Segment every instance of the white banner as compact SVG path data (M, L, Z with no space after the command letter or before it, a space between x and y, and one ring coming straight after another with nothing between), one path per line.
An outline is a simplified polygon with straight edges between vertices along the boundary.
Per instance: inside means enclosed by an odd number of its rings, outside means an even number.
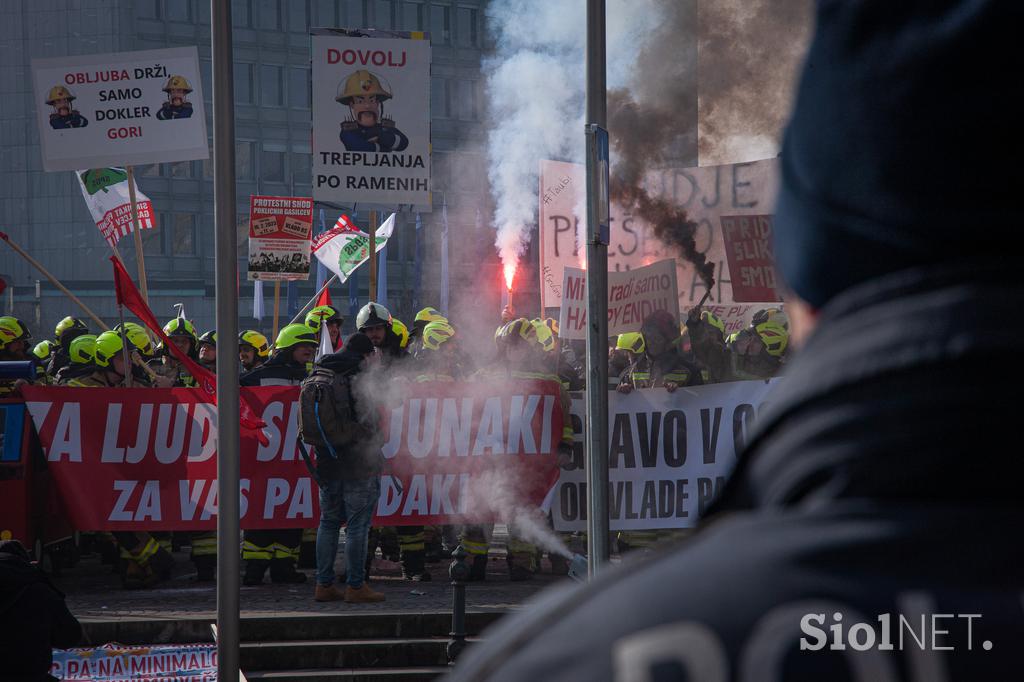
M129 183L126 171L122 168L99 168L76 172L85 202L97 227L108 244L113 248L124 237L134 230L131 212ZM141 229L152 229L156 226L151 200L140 191L135 182L136 198L136 213Z
M407 33L359 31L359 37L347 35L342 29L315 29L312 36L313 195L315 200L341 203L414 204L421 210L430 210L430 47L428 34L420 32Z
M779 379L768 381L734 382L679 389L672 394L661 388L637 390L629 394L609 393L609 459L610 473L609 506L611 531L693 527L735 466L737 451L750 433L754 419L771 388ZM585 396L574 393L572 417L576 438L574 450L574 470L562 471L550 505L556 531L586 530L587 515L586 478L582 443Z
M197 48L193 46L158 50L40 59L32 59L32 71L44 170L49 171L168 162L209 158Z
M612 336L631 331L639 331L643 320L655 310L667 310L673 317L678 318L678 299L675 263L671 258L651 265L627 271L613 271L608 274L608 335ZM586 311L585 270L566 266L564 270L562 302L559 317L559 336L564 339L586 339Z
M664 196L686 209L690 218L698 223L696 239L698 250L715 263L715 283L707 307L724 320L730 333L746 326L754 312L764 306L734 303L730 277L720 226L720 216L772 214L778 185L778 164L774 158L755 162L697 168L667 169L651 173L646 178L647 189L655 196ZM539 211L541 296L543 308L560 308L565 267L582 268L585 255L584 236L585 178L583 165L546 160L541 162ZM611 207L610 245L608 251L609 271L621 271L641 267L666 258L676 259L680 311L684 311L698 302L706 292L703 282L690 263L656 239L646 224L614 203Z

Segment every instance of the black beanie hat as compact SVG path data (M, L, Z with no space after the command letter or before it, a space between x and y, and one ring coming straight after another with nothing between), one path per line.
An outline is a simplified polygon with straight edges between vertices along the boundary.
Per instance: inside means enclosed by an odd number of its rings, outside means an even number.
M962 263L997 264L1014 257L1009 244L1017 222L1018 172L1007 172L1020 157L1024 110L1014 94L1023 56L1015 44L1024 15L1024 3L995 0L818 0L816 32L809 51L781 154L781 184L775 220L775 254L779 273L791 290L817 308L848 287L887 273L921 265Z
M353 353L357 353L361 355L365 355L374 352L374 347L368 336L360 332L354 332L347 340L344 346L345 350Z

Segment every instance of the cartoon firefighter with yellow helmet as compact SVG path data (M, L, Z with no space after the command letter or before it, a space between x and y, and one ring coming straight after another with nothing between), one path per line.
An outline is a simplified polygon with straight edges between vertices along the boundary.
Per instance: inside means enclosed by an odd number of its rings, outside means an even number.
M409 142L408 137L396 127L393 119L383 116L383 102L393 97L389 88L382 84L380 77L366 70L357 70L340 83L336 101L349 107L350 116L341 122L340 139L347 151L376 152L397 152L405 150Z
M193 104L187 101L187 95L192 92L191 86L185 77L178 75L171 75L162 90L167 94L167 99L156 113L157 120L169 120L191 118L193 111Z
M84 128L90 122L76 110L72 109L72 101L77 98L68 88L62 85L56 85L50 89L45 104L51 105L55 111L50 114L49 121L52 129Z

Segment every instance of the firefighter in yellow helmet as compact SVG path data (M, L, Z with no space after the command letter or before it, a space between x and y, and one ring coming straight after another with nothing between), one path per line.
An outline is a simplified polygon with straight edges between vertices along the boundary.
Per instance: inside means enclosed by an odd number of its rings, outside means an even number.
M609 350L609 389L615 389L619 382L623 372L635 363L645 350L644 338L640 332L627 332L617 335L616 344Z
M44 384L52 383L52 377L47 373L46 368L52 356L53 352L54 343L48 340L43 340L34 346L31 351L32 359L35 365L37 383Z
M87 126L89 122L78 110L73 109L71 103L76 97L68 88L62 85L57 85L50 89L45 103L51 105L54 111L49 115L49 121L51 128L59 130L73 128L82 128Z
M305 324L313 329L320 335L325 330L330 334L331 348L336 352L341 350L342 344L341 328L345 318L335 307L328 305L320 305L310 310L305 317Z
M35 357L31 352L32 348L30 344L32 337L26 325L20 319L10 316L2 316L0 320L0 361L32 361ZM31 382L25 378L7 379L0 380L0 397L18 393L21 385Z
M89 333L88 325L82 320L71 316L67 316L58 322L54 330L54 338L51 355L46 366L47 373L51 376L56 376L62 368L69 364L68 350L71 342L79 336Z
M249 372L265 362L270 354L269 341L263 334L255 330L245 330L239 333L239 360L243 370Z
M69 350L72 364L64 370L62 384L73 387L122 387L126 371L124 347L121 334L115 331L107 331L94 338L84 334L71 342ZM174 561L170 553L170 534L166 532L159 533L118 531L113 534L120 548L122 585L127 589L151 587L160 581L169 578ZM76 365L83 365L81 372L69 371Z
M383 103L392 97L391 91L382 84L380 77L367 70L361 69L350 74L339 86L336 101L349 108L349 116L341 122L340 139L347 151L376 152L397 152L404 151L409 143L408 137L397 128L393 120L383 115Z
M306 581L306 575L296 570L302 542L302 529L271 529L247 530L244 535L242 557L245 561L245 573L243 583L250 586L261 584L269 567L271 581L275 583L301 583ZM298 386L308 375L308 366L314 359L318 345L317 333L306 324L288 324L281 329L275 342L272 356L269 360L242 375L239 380L241 386Z
M55 379L57 384L70 385L72 380L79 380L91 374L97 370L94 359L97 336L90 334L84 334L72 340L68 347L69 363L59 371Z
M206 332L197 339L198 355L199 361L204 367L212 372L216 373L216 356L217 334L215 330L211 330Z
M168 322L162 329L179 350L198 362L198 340L194 324L183 317L176 317ZM160 376L169 377L175 387L194 387L198 384L195 379L179 361L165 348L160 348L159 352L160 356L147 364Z
M193 91L190 84L182 75L171 75L162 90L167 94L167 99L155 115L158 120L169 120L191 118L193 111L193 105L187 101L187 95Z

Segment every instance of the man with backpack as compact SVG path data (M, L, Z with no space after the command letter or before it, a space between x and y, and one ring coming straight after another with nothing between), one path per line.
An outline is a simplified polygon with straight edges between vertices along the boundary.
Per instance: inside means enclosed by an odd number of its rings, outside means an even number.
M380 493L380 477L383 459L381 449L382 441L373 406L358 403L355 382L368 358L374 354L374 345L365 334L355 333L348 339L341 352L325 356L303 384L300 396L300 437L316 449L321 515L316 544L317 571L314 598L317 602L342 601L350 603L384 602L384 595L371 589L365 581L368 538L373 515ZM335 585L334 565L338 547L340 527L343 522L347 523L346 540L346 587L344 592Z

